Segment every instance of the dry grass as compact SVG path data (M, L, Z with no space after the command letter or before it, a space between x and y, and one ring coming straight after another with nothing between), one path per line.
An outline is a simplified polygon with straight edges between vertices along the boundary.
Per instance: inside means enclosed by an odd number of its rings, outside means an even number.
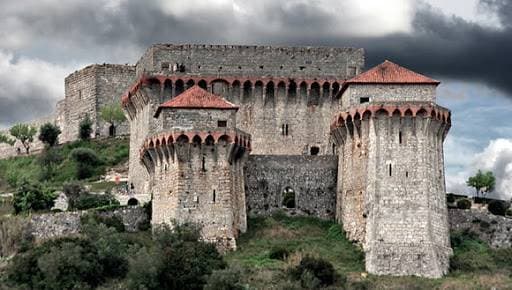
M22 241L26 240L29 223L28 218L20 216L11 216L7 217L0 217L0 257L9 257L17 253L17 252L22 245Z

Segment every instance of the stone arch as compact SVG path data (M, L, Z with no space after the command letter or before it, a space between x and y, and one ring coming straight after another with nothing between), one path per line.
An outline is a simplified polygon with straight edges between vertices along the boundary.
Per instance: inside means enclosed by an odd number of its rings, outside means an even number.
M189 137L187 135L183 134L181 135L176 139L176 143L181 144L189 143Z
M394 110L392 114L392 117L401 117L401 113L399 109L398 108Z
M379 118L380 117L385 116L383 117L387 117L389 116L389 112L384 108L380 108L382 109L377 110L375 116Z
M336 98L340 90L340 84L338 82L334 82L332 85L332 98Z
M296 208L296 196L295 191L292 187L288 186L287 186L283 189L282 194L282 206L286 208Z
M147 85L153 95L158 96L160 96L161 92L161 84L159 79L155 78L149 78L147 81Z
M362 119L365 120L367 120L371 118L372 114L373 113L369 110L365 110L362 115Z
M284 100L286 96L286 85L284 81L280 81L277 86L277 100Z
M287 97L288 103L293 103L296 101L297 95L297 86L295 82L293 80L289 82L288 87Z
M299 90L299 97L302 99L306 100L308 97L307 93L308 87L307 83L304 81L300 83Z
M263 95L263 82L259 80L255 82L254 95L256 99L261 99Z
M275 92L274 83L271 81L267 83L265 91L265 105L274 105L275 103L274 98L275 100Z
M329 82L324 82L322 86L322 98L325 100L329 100L330 84Z
M232 84L231 93L232 100L236 100L238 103L238 101L240 98L240 91L241 85L239 80L235 80Z
M168 79L166 79L164 83L163 95L163 99L168 99L172 98L172 80Z
M251 81L247 80L248 81L245 81L243 85L243 89L242 102L246 102L251 99L252 94L252 90L253 90Z
M413 113L411 109L409 108L404 112L404 116L407 117L412 117L413 115Z
M184 81L182 79L178 79L177 81L176 79L175 86L175 96L177 96L182 93L183 93L185 85L184 86Z
M223 135L219 137L217 141L219 145L226 146L231 143L231 137L228 135Z
M186 89L188 89L194 86L195 85L195 81L193 79L189 79L186 83Z
M205 139L205 145L210 146L214 145L215 141L212 135L208 135Z
M207 86L208 86L206 81L203 79L202 79L198 82L198 86L205 90L207 90Z
M217 79L211 82L211 89L212 93L219 96L226 97L228 94L229 83L226 80L222 79Z
M148 144L149 148L154 148L155 146L153 140L150 140L149 145Z
M127 201L127 205L130 206L135 206L139 205L139 201L135 198L131 198Z
M428 114L426 110L423 107L421 108L416 112L416 116L423 117L423 118L427 117Z
M199 145L201 145L202 141L201 137L199 135L195 135L192 139L192 143L194 146L195 147Z
M318 106L320 102L320 86L318 82L312 82L310 92L308 100L308 105L311 105Z

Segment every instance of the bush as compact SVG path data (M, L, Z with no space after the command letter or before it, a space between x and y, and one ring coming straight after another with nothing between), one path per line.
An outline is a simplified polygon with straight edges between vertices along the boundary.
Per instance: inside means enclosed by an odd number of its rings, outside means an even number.
M58 150L54 149L56 148L47 148L43 152L39 157L38 159L41 167L41 174L40 179L41 181L48 180L52 179L54 175L55 169L58 164L62 162L63 159Z
M333 266L330 262L320 258L315 258L308 256L301 259L300 264L291 271L292 277L297 280L300 280L304 287L312 287L315 283L316 278L319 282L317 286L322 285L332 285L336 278L336 273Z
M93 212L81 217L81 224L82 226L86 226L92 224L93 224L97 225L102 224L109 228L112 228L116 230L116 232L125 232L125 226L122 220L119 216L113 215L112 216L102 215L98 213L94 212Z
M269 254L269 258L271 259L280 260L284 260L289 256L290 252L287 248L283 247L275 247L273 248L272 248Z
M506 213L510 206L510 205L508 202L500 200L493 200L489 202L488 207L488 211L495 215L505 216Z
M240 290L245 289L240 280L240 274L241 276L240 270L230 268L228 269L212 271L214 272L210 275L204 288L206 290Z
M454 203L455 201L456 200L454 195L450 193L449 193L446 195L447 203Z
M457 201L457 208L460 209L470 209L471 207L471 201L469 200L470 199L464 198Z
M85 189L82 184L76 181L72 181L70 182L64 183L63 187L63 191L64 193L68 198L71 207L73 207L73 203L81 194L86 193Z
M508 209L506 212L507 217L508 216L512 216L512 209Z
M52 147L58 143L58 137L61 133L61 131L59 127L51 123L44 123L40 128L39 140L44 143L48 146Z
M88 140L91 138L92 130L92 125L93 125L92 121L88 115L86 115L86 116L79 124L79 138L82 140Z
M454 233L451 236L451 243L454 253L450 260L450 270L453 271L469 272L486 271L493 271L496 267L491 250L487 244L479 239L474 232L463 231Z
M54 200L57 196L53 191L45 187L39 183L31 183L24 181L17 190L14 194L13 199L13 206L15 214L20 214L18 213L25 212L43 210L49 210L54 204Z
M95 171L95 167L101 163L99 158L95 151L89 148L79 147L81 148L76 148L72 150L70 154L70 158L75 161L76 169L76 177L79 179L83 179L88 178L94 175Z
M119 202L112 195L108 194L97 194L83 193L77 197L72 203L72 209L83 210L102 207L105 206L115 205L118 206Z
M130 260L130 270L127 276L129 289L202 289L206 282L206 278L213 270L222 269L227 266L220 255L212 244L200 241L199 229L190 225L176 226L173 231L165 227L160 228L154 231L155 246L151 248L141 248L136 254L134 258Z
M25 247L32 242L32 237L29 230L29 219L25 217L15 216L9 217L0 217L0 257L8 257L16 253L21 250Z

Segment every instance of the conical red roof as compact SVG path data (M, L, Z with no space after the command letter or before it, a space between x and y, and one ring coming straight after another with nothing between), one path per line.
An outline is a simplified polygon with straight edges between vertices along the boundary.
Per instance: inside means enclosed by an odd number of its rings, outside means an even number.
M157 116L162 108L174 108L197 109L221 109L223 110L228 109L233 109L237 110L238 106L234 105L233 103L229 102L221 97L211 93L203 89L197 85L195 85L174 98L161 104L157 110L156 115Z
M400 66L390 61L387 60L377 66L344 82L344 85L361 83L374 84L433 84L438 85L440 82Z

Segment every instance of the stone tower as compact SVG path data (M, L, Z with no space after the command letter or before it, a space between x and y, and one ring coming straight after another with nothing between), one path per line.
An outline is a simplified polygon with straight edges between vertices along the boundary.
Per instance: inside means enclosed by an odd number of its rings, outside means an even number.
M361 243L366 255L366 267L368 272L375 274L406 275L416 275L428 277L440 277L447 272L451 253L445 194L443 143L450 126L450 111L436 104L436 88L439 82L401 67L389 61L385 62L345 82L341 91L341 112L336 115L331 126L331 133L336 141L339 158L336 219L342 222L349 238Z
M237 106L197 86L193 86L178 96L160 105L154 114L155 122L154 135L147 138L140 150L140 159L148 171L152 185L153 201L152 221L154 225L165 224L172 225L190 222L202 226L202 236L205 240L215 243L221 252L237 248L235 239L240 232L246 232L246 215L243 167L250 148L250 136L237 129L236 118Z

